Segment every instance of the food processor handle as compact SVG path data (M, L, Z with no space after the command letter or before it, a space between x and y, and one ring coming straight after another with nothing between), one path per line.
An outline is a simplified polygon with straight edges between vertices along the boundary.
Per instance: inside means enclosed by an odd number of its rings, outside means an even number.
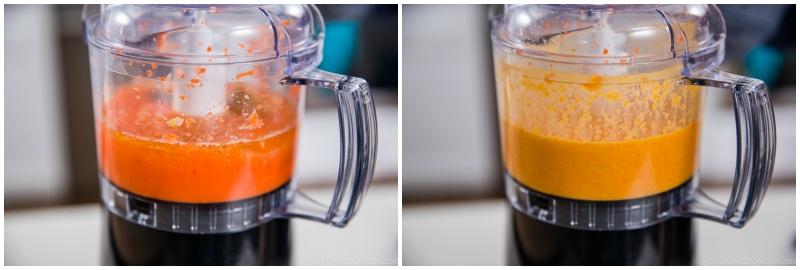
M338 111L340 130L340 159L338 179L330 205L321 204L308 197L298 190L297 195L287 207L287 216L301 217L331 224L338 227L344 227L357 211L361 200L365 194L373 176L377 147L377 125L375 109L368 84L364 79L337 74L315 69L298 74L294 74L280 81L285 85L305 85L333 89L338 98Z
M735 120L737 132L737 148L736 167L731 194L727 206L714 200L700 190L691 201L680 210L682 215L709 219L738 228L743 227L748 220L754 216L766 192L773 171L775 155L775 127L773 110L765 84L759 80L728 73L714 69L698 76L684 78L681 82L691 85L704 86L727 89L731 91L733 99Z

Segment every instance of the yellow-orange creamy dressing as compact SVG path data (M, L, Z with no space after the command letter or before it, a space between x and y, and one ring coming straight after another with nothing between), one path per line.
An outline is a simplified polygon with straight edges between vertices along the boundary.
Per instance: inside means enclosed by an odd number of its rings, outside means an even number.
M557 73L546 70L511 65L500 60L496 64L498 79L498 92L504 165L507 172L523 185L543 193L574 199L607 201L637 198L661 193L676 187L690 179L695 171L697 142L699 136L697 122L701 97L699 88L676 85L677 72L674 68L655 73L616 77L580 75Z

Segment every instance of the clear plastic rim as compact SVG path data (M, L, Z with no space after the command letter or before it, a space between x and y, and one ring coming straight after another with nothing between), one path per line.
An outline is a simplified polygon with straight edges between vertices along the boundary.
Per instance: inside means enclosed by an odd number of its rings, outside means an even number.
M171 202L143 197L117 187L100 173L101 202L110 213L133 223L145 227L173 233L199 234L224 233L233 233L247 230L277 218L285 218L287 206L294 196L293 180L277 189L255 197L235 201L218 203L187 203Z
M88 44L107 53L138 60L159 63L180 65L184 64L195 65L218 65L241 64L272 61L279 61L289 63L293 59L305 59L309 57L313 57L317 55L317 49L321 44L318 42L302 50L296 51L282 55L276 56L267 53L255 54L251 56L240 55L236 56L211 55L201 59L200 57L181 54L177 54L161 53L157 54L149 51L125 46L114 43L108 43L87 36L86 40ZM186 61L178 61L174 59L186 59Z
M614 10L623 11L636 11L655 8L659 7L668 6L665 4L602 4L546 4L547 6L551 6L566 9L577 9L600 10L607 10L610 8Z
M226 9L233 9L231 10L250 8L254 7L258 7L260 5L252 4L145 4L148 6L164 9L186 9L197 10L206 9L212 7L222 7Z
M614 231L639 229L654 225L673 217L681 216L682 207L692 200L697 186L697 178L694 177L677 187L662 193L639 198L615 201L589 201L564 198L546 194L530 189L516 181L513 177L505 173L505 180L506 198L515 211L519 211L530 217L552 225L573 229L596 231Z
M684 61L687 59L703 59L715 53L724 53L725 34L719 40L698 48L689 48L691 53L687 55L683 54L679 54L672 56L650 59L645 58L634 61L628 61L625 63L620 63L613 61L602 62L596 60L617 59L621 58L617 56L584 56L540 51L527 48L519 48L502 39L498 38L497 28L492 25L490 33L493 46L500 48L506 52L551 63L588 65L597 66L643 65L652 64L662 64L669 61ZM499 7L495 4L489 14L489 20L494 24L505 14L496 10ZM624 9L627 11L642 10L647 8L662 7L668 5L641 5L642 7L638 9ZM582 6L600 7L596 5L555 5L548 5L561 8L565 7ZM720 65L721 60L717 60L712 66ZM604 8L599 8L596 10L606 10L605 5ZM596 61L587 61L589 58ZM557 60L555 59L568 59L566 60ZM639 5L630 5L633 6L641 6ZM692 49L696 50L691 52Z
M494 30L492 30L492 40L493 46L501 49L505 52L550 63L587 65L594 66L610 66L633 65L662 64L672 61L684 61L684 55L679 55L675 57L661 58L652 60L638 61L629 61L625 63L620 63L613 61L604 62L592 61L579 61L582 59L618 59L621 57L605 56L590 57L544 52L527 49L520 49L512 46L506 42L501 41L497 39ZM714 53L721 49L719 46L723 42L716 42L711 46L704 48L689 55L689 58L701 58ZM558 60L553 58L568 59L575 59L570 61Z
M271 61L278 61L295 64L304 63L297 60L304 60L311 56L321 55L321 48L324 38L320 38L318 41L310 42L302 48L298 49L294 48L283 54L277 54L269 52L256 53L252 54L228 55L211 55L200 57L196 55L153 52L153 51L135 48L112 42L99 38L95 36L93 30L100 14L87 14L84 9L83 19L84 37L85 42L90 45L102 50L107 53L127 57L138 60L169 64L192 64L215 65L236 64ZM259 7L257 4L250 7ZM320 58L316 64L322 60Z

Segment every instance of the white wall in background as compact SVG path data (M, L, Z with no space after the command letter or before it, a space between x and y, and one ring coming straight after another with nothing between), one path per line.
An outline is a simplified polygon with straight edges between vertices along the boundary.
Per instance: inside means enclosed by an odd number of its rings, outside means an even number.
M66 154L64 126L66 118L63 114L60 85L61 81L58 71L59 64L57 51L56 14L50 5L13 5L5 7L5 34L4 45L5 55L4 66L5 70L4 97L4 126L5 134L4 147L5 169L4 193L6 202L12 202L16 200L38 200L42 202L56 202L63 199L66 194L68 186L68 170L66 162Z
M494 93L488 31L488 17L485 7L477 5L405 5L403 9L403 182L404 196L408 196L448 192L460 192L473 194L485 192L497 184L496 166L500 163L497 138L491 136L498 131L493 119L498 117L492 106Z

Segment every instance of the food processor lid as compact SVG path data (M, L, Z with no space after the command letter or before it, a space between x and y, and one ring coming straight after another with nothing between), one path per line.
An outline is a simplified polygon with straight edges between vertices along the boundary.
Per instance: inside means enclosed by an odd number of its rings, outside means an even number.
M318 9L311 5L91 5L84 8L83 20L85 37L88 43L114 53L146 60L194 64L226 64L270 60L285 61L289 70L304 69L317 66L321 60L321 53L324 34L324 24Z
M493 42L517 54L567 63L586 64L634 64L665 60L684 59L685 67L692 70L720 65L724 55L725 24L718 7L711 5L506 5L494 7L491 13Z

